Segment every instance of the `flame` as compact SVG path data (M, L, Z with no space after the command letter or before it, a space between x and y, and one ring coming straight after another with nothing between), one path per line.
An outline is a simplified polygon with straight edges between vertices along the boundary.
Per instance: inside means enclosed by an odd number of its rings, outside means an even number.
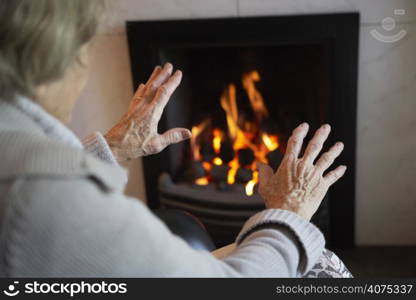
M226 117L229 133L231 139L235 139L237 134L238 128L237 121L238 123L238 112L236 100L236 86L233 84L229 84L228 86L223 93L220 99L220 102L223 109L226 113Z
M212 165L208 162L203 162L202 165L203 167L206 172L210 172L212 168Z
M245 191L248 196L252 196L259 176L256 166L258 162L262 162L267 163L267 154L279 148L279 143L278 136L263 132L260 125L263 119L269 116L269 112L266 107L263 97L256 85L261 79L258 71L254 70L242 75L242 86L250 101L250 106L254 113L255 119L250 121L246 120L243 125L239 113L237 103L237 86L233 83L228 84L221 95L220 100L220 104L226 115L227 131L216 128L212 130L212 146L216 157L209 162L201 162L207 176L200 178L194 182L198 185L208 185L212 179L210 175L213 166L222 166L224 163L220 156L221 145L224 139L231 141L234 152L234 156L228 164L227 183L231 185L236 183L236 176L238 171L241 167L237 153L241 149L250 149L253 151L255 158L252 164L246 167L253 171L253 175L252 179L245 183ZM207 120L192 128L192 135L191 143L193 156L195 160L202 160L200 151L201 133L210 125L210 121ZM209 136L204 133L204 137Z
M248 182L245 187L245 191L247 196L252 196L254 192L254 188L255 186L258 182L258 171L254 171L253 174L253 179Z
M195 183L196 185L205 186L209 184L209 181L207 177L201 177L203 178L199 178L195 180Z
M221 166L223 163L222 159L218 157L216 157L213 159L213 163L218 166Z
M200 148L200 144L196 142L198 141L197 140L201 133L202 133L209 123L209 120L206 120L200 124L192 127L191 147L193 156L193 159L197 161L201 160Z
M237 174L238 169L240 166L237 158L234 158L229 164L230 169L229 170L227 176L227 183L230 184L234 184L235 182L236 172Z
M213 134L213 146L215 153L219 154L221 146L222 134L222 132L218 129L214 129Z
M265 117L268 117L269 113L264 103L264 100L260 92L256 89L255 83L260 81L261 79L258 71L254 70L243 75L242 82L243 86L247 93L252 108L256 115L259 120L261 120Z
M274 151L275 150L279 147L278 138L278 137L273 135L269 135L265 133L262 134L262 139L265 145L270 152Z
M226 89L220 99L221 105L225 112L226 116L229 134L230 138L234 141L233 149L237 151L244 148L250 148L254 150L257 147L251 143L247 135L238 125L238 111L236 101L236 88L234 84L230 84Z

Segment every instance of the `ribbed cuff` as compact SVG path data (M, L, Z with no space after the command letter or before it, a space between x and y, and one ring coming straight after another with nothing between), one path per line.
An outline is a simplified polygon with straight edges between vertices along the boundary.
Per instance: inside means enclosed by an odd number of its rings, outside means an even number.
M104 161L114 165L118 165L118 163L113 155L113 154L110 148L103 135L99 132L95 132L82 139L82 143L85 151L99 158Z
M240 244L250 233L255 232L257 227L264 229L264 225L272 225L266 229L273 228L273 225L282 225L287 226L299 241L302 247L304 257L301 256L299 270L303 273L311 269L321 255L325 245L325 241L323 235L318 228L311 223L303 219L294 213L286 210L276 209L267 209L260 212L251 217L244 225L236 240L236 244Z

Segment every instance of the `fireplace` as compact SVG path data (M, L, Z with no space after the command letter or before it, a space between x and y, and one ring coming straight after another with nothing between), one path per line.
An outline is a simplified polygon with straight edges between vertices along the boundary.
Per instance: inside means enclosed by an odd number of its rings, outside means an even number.
M160 124L160 132L172 127L187 127L192 129L193 137L189 142L172 146L158 155L143 158L148 203L153 209L160 206L185 210L197 216L204 224L218 246L232 242L245 220L265 207L257 191L258 181L257 162L265 162L277 169L283 155L292 129L305 120L311 125L310 139L312 132L325 122L332 124L332 135L326 147L341 139L346 145L343 155L336 163L348 165L348 174L329 191L313 221L324 233L330 247L345 248L354 246L355 148L358 33L359 16L355 13L342 14L251 18L165 21L128 22L127 29L134 85L144 82L154 66L169 61L184 72L183 82L168 105Z

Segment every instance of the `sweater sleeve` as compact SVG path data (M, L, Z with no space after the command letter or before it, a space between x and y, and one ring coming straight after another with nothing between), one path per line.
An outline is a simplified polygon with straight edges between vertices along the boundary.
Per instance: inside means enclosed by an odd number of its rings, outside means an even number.
M255 215L247 222L237 239L235 249L223 259L219 259L210 253L192 249L179 237L174 235L142 202L125 196L119 192L104 190L92 180L80 178L69 180L55 180L53 185L49 180L37 180L23 183L24 188L16 189L18 213L11 219L21 225L12 227L20 232L14 232L13 244L10 249L14 254L9 260L9 276L44 277L294 277L305 274L316 261L324 245L323 236L315 226L292 213L282 210L266 210ZM24 199L37 199L37 201L28 201ZM45 198L44 190L49 190Z
M99 132L95 132L90 134L81 140L85 151L104 161L114 165L119 165L115 158L108 144L103 135Z

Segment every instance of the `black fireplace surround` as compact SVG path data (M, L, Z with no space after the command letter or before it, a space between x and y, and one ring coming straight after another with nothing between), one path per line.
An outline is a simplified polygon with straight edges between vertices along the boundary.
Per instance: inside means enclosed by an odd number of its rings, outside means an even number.
M330 189L317 215L313 220L324 232L329 247L343 249L354 246L355 200L355 170L357 84L359 13L218 19L160 21L127 21L127 30L134 87L146 81L154 66L169 61L184 72L183 82L167 106L159 126L160 133L172 127L189 127L194 126L201 116L212 115L213 120L222 118L218 99L227 82L238 81L239 75L254 68L260 71L262 79L259 85L271 114L275 119L282 144L286 142L291 130L301 122L307 121L315 131L322 123L331 123L332 131L327 147L337 141L343 141L346 149L336 163L349 166L346 175ZM205 224L219 246L231 241L238 228L250 214L263 208L258 194L248 198L243 192L237 202L235 192L229 200L230 194L204 190L181 181L184 165L189 164L189 142L172 146L161 153L143 159L144 174L148 205L152 208L163 206L185 209L199 216L192 210L195 204L189 195L212 195L216 199L201 210L215 215L216 208L221 216L217 218L220 225L225 220L224 211L229 210L231 226L227 236L219 238L226 228L211 227L207 216ZM234 211L233 201L241 204L241 215ZM171 199L164 189L163 185L172 187ZM177 195L182 186L185 190L183 197ZM200 217L204 224L204 213ZM216 207L215 201L221 204Z

